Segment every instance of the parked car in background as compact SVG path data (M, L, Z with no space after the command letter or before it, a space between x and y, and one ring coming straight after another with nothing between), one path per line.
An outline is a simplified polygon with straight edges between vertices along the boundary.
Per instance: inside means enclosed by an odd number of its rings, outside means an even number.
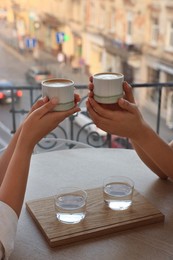
M2 21L7 19L7 10L2 8L1 10L0 8L0 20Z
M110 140L111 144L111 148L120 148L133 149L133 147L128 138L123 137L115 135L111 135ZM106 137L103 137L103 140L106 141Z
M1 105L3 103L11 103L12 101L12 91L8 88L14 87L13 83L12 82L5 79L0 79L0 87L2 87L5 89L0 89L0 101ZM15 90L13 91L14 95L14 101L17 102L19 101L23 94L22 90Z
M46 67L42 66L34 66L30 68L29 68L25 75L26 76L26 80L27 80L29 84L36 85L40 85L43 80L49 79L53 77L53 75L51 73Z

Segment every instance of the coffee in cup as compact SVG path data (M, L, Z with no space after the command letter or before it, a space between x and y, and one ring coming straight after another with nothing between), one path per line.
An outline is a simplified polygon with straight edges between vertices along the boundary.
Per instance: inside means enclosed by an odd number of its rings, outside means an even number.
M94 90L94 99L98 102L104 104L112 104L117 102L119 98L121 98L123 95L123 89L122 87L124 79L124 75L120 73L110 73L104 72L106 73L100 73L94 74L93 78Z
M43 97L46 96L50 99L54 97L57 97L59 102L57 106L54 109L54 111L65 111L74 107L74 83L72 80L61 78L52 78L54 79L50 79L42 81L42 93Z

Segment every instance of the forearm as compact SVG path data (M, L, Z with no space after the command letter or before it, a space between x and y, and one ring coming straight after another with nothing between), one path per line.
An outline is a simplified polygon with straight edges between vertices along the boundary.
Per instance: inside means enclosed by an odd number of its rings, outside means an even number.
M8 166L12 156L17 143L18 138L20 134L22 127L21 125L17 130L13 137L12 138L7 148L4 152L0 158L0 166L1 164L0 171L0 186L2 182Z
M156 134L149 126L145 126L144 128L140 130L141 136L142 137L135 139L135 137L132 141L133 144L135 149L139 156L148 167L161 178L165 179L169 177L173 178L173 149Z
M22 207L27 181L29 169L30 161L32 153L32 150L28 150L23 143L19 141L13 154L10 162L7 169L4 179L0 188L0 200L4 202L14 209L14 210L19 217L20 213Z
M160 169L151 159L140 146L139 147L136 143L132 142L134 148L141 160L156 174L162 179L167 179L167 177L164 173L164 172L160 170Z

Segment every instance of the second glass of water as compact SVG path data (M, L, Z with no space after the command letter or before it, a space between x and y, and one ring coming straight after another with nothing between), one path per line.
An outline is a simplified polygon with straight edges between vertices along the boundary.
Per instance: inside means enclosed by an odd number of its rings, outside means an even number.
M133 181L129 178L124 176L111 176L104 179L103 188L103 194L104 200L107 206L113 210L125 210L129 208L132 204L132 200L133 196L134 185Z
M56 216L59 221L66 224L74 224L78 223L84 219L86 214L86 207L87 195L86 191L76 187L65 187L59 189L55 197L55 206Z

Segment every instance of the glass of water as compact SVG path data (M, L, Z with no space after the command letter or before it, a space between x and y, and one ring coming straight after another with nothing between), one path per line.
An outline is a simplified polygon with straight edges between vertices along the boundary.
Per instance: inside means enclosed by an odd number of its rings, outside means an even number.
M55 204L56 218L61 222L67 224L74 224L78 223L84 219L86 214L86 209L87 195L86 191L83 190L77 187L63 187L58 190L56 195L55 196Z
M111 176L104 179L103 188L103 193L104 201L107 206L113 210L125 210L129 208L132 204L133 193L134 187L134 183L130 178L123 176Z

